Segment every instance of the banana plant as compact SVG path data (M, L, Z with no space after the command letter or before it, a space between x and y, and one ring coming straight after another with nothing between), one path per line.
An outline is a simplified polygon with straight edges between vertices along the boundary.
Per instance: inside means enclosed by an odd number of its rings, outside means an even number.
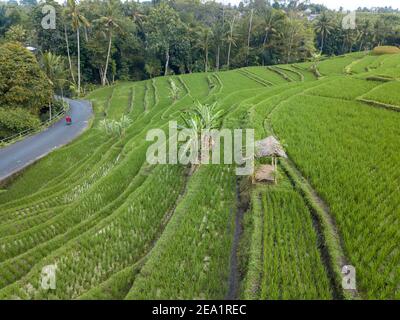
M217 103L210 105L197 102L195 106L192 110L187 111L181 115L184 125L185 126L178 126L178 129L185 130L186 135L189 137L180 150L180 160L185 156L186 156L189 149L193 149L197 150L197 158L192 160L192 167L201 163L201 150L203 149L210 150L214 144L210 131L219 127L221 116L222 118L222 110L216 111Z

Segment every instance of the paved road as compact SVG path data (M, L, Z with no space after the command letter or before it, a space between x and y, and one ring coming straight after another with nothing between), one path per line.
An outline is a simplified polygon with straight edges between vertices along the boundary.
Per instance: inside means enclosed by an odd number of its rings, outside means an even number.
M0 181L19 171L55 149L68 143L81 134L88 125L88 121L92 115L92 107L88 101L74 100L66 99L70 105L70 109L68 113L72 119L72 125L68 126L65 123L65 119L63 118L45 130L32 136L26 138L9 146L0 149Z

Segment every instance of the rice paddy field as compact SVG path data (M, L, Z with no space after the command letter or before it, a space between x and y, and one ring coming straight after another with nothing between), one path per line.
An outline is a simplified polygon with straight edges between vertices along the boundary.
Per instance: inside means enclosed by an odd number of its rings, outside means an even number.
M400 299L400 58L399 54L376 56L365 52L322 60L317 66L322 77L316 78L310 63L264 67L253 67L215 73L202 73L156 78L139 82L125 82L93 91L85 98L93 102L94 116L92 126L74 142L55 151L30 167L0 190L0 299L255 299L259 300L322 299ZM257 140L274 134L282 143L289 157L279 161L277 185L251 184L247 178L235 176L235 165L202 165L192 174L185 165L149 165L146 160L146 152L151 143L146 140L147 131L155 128L168 129L168 121L180 120L180 114L193 106L197 101L210 104L216 102L218 110L223 110L222 127L227 128L253 128ZM127 116L131 122L124 135L118 138L106 134L99 128L102 119L117 120ZM40 284L42 269L47 265L56 265L56 289L44 290ZM343 289L341 269L346 264L356 268L356 289ZM170 95L172 81L177 88L177 98Z

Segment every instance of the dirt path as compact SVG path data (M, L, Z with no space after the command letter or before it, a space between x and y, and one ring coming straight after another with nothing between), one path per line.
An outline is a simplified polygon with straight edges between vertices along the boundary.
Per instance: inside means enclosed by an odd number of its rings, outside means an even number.
M229 283L229 287L228 292L225 298L227 300L235 300L239 298L240 279L240 275L238 263L238 252L241 235L243 231L243 220L246 209L241 204L240 187L239 180L237 177L236 186L236 198L237 204L236 208L233 245L231 249L230 266Z

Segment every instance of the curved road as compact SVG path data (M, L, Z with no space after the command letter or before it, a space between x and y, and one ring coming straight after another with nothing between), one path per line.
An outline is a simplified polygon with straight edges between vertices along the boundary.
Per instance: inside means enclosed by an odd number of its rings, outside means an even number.
M68 143L81 134L88 127L88 122L92 115L92 108L90 102L81 100L76 100L64 99L70 104L70 109L68 113L72 119L72 125L68 126L65 123L65 119L63 118L48 128L41 132L28 137L9 146L0 149L0 181L1 181L19 171L55 149Z

